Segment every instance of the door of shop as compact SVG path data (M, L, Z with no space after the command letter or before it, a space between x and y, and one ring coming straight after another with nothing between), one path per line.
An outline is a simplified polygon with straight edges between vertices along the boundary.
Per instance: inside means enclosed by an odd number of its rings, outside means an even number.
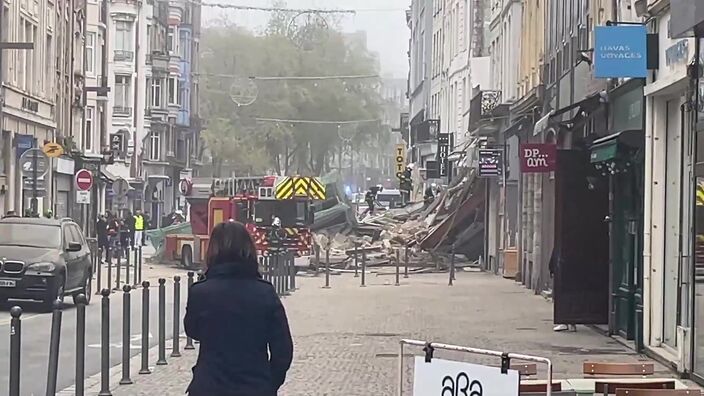
M639 258L642 250L640 233L642 229L640 203L640 190L638 181L640 167L635 166L624 172L611 176L612 197L611 206L610 243L613 281L612 288L612 308L611 331L629 340L636 339L638 322L636 312L636 307L639 301L642 279L642 264Z
M598 175L589 160L588 152L580 150L559 150L556 177L555 237L555 250L551 265L554 275L554 320L556 324L608 324L609 278L608 225L604 220L608 213L608 185Z

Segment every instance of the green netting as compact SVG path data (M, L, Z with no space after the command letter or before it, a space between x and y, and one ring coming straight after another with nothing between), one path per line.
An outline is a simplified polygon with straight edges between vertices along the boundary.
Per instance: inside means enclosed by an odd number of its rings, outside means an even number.
M165 241L167 235L182 234L188 235L192 234L192 228L190 222L170 226L158 229L148 230L145 233L156 250L154 257L157 261L164 257Z

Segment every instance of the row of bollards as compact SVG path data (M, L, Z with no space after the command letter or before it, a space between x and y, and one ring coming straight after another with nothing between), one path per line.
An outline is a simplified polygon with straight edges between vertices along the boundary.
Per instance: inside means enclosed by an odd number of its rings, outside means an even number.
M295 256L293 252L287 251L271 251L268 255L259 257L260 268L263 278L273 285L277 293L281 296L289 296L290 292L296 290L296 277Z
M109 248L106 261L104 264L102 258L105 252L101 249L92 255L94 273L96 274L97 290L96 294L99 295L103 286L103 265L107 266L107 276L105 288L115 291L119 291L123 285L131 285L135 287L139 286L142 281L143 265L142 246L136 246L133 248L128 247L124 249L119 246L115 248ZM124 271L124 283L122 280L122 274ZM123 262L123 252L125 257ZM115 281L113 286L113 277Z
M367 249L361 249L361 255L360 250L359 242L355 242L354 245L353 255L354 263L354 277L357 278L361 276L361 282L360 287L366 287L366 281ZM325 285L323 288L330 288L330 249L329 247L325 249ZM400 286L401 248L396 248L395 265L395 286ZM404 252L404 278L409 278L409 246L405 244L403 248ZM316 244L315 247L316 257L319 257L320 246ZM361 256L361 269L360 266L360 254Z
M144 280L140 285L133 287L126 283L122 288L122 357L121 362L122 374L119 385L128 385L134 383L130 377L131 343L131 297L132 291L141 288L142 295L141 336L141 366L138 374L150 374L149 361L149 341L150 283ZM111 396L110 383L110 326L111 322L110 311L110 297L113 291L104 287L100 292L101 298L100 363L100 389L99 396ZM74 299L77 309L76 319L75 380L75 396L85 396L85 358L86 326L86 306L88 302L86 296L81 294ZM22 307L15 306L10 309L11 318L10 327L10 361L9 396L20 396L21 330ZM57 300L53 305L47 376L46 395L56 395L63 306L63 301ZM158 282L158 356L157 365L166 365L166 279L160 278ZM180 277L174 276L173 283L172 349L171 357L180 357L181 294ZM194 282L194 272L187 272L189 288ZM189 337L185 349L194 349L193 342Z

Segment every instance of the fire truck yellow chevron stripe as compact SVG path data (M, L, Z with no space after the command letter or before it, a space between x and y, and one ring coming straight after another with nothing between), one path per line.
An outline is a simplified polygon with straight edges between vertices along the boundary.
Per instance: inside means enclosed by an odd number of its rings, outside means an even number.
M321 183L319 179L315 178L310 178L310 197L313 199L322 200L326 200L326 191L325 186Z
M299 197L307 197L308 195L309 183L310 178L304 177L299 177L294 180L296 181L295 182L294 186L295 195Z
M279 200L292 198L294 191L294 181L292 178L288 177L281 182L276 185L275 198Z

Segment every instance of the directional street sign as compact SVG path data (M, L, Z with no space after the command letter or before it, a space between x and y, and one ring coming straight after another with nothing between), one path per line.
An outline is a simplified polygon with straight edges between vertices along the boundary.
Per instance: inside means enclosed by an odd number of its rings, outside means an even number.
M28 177L34 177L41 178L49 171L49 160L46 154L40 149L33 148L35 149L30 149L24 152L20 158L20 164L22 175ZM36 163L36 174L34 167Z
M112 189L113 193L118 197L122 197L126 196L129 190L129 184L125 179L121 178L119 178L113 182Z

